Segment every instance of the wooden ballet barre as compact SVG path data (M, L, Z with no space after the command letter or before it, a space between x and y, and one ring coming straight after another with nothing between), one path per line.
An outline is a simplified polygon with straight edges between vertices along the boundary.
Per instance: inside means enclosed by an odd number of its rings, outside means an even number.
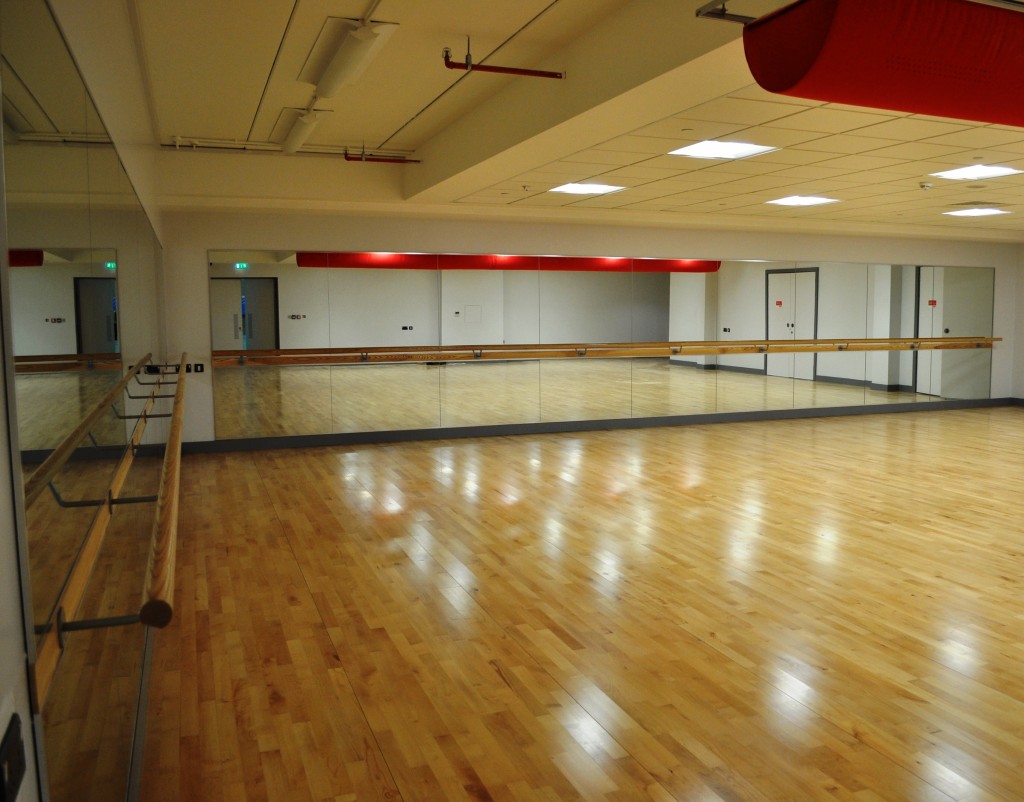
M145 625L161 628L169 623L173 615L173 599L180 477L181 451L184 410L184 396L187 355L182 353L169 433L162 465L156 513L152 531L147 577L139 619Z
M93 426L109 409L112 404L118 399L129 383L151 359L151 354L146 354L129 370L118 384L108 392L79 424L36 469L24 482L25 507L30 506L47 487L83 440L87 437Z
M160 496L125 499L120 496L156 400L165 396L159 393L161 387L159 382L147 398L141 415L135 416L137 422L112 476L104 498L87 530L54 606L55 616L37 630L40 637L34 669L35 709L41 709L53 680L68 632L141 623L143 619L142 609L126 615L85 620L66 620L78 612L104 540L116 504L154 501L158 503L157 521L161 520L160 510L164 491L162 480ZM32 491L35 498L53 479L54 474L70 456L75 446L85 436L78 431L95 418L95 410L30 477L41 489ZM135 365L122 382L96 407L101 412L115 400L117 395L151 358L147 355ZM183 354L177 373L160 373L161 383L177 383L175 398L183 397L186 358ZM157 579L173 583L173 540L172 536L170 566L165 564L156 571ZM176 431L178 457L173 462L180 465L181 419L181 403L175 410L180 420L177 427L172 424L172 432ZM63 456L52 471L47 466L58 450ZM146 595L149 599L150 581L147 577ZM173 497L176 503L178 489L174 486ZM162 598L157 591L152 598ZM165 451L165 474L167 456Z
M367 363L413 363L459 361L589 358L612 358L822 352L846 352L940 350L990 348L1002 339L991 337L946 337L942 338L871 338L795 340L695 341L629 343L596 343L521 345L478 345L249 350L219 350L212 353L213 367L225 367L238 364L261 365L321 365Z
M69 354L23 355L14 357L16 373L71 371L77 371L93 369L100 369L105 370L121 368L121 355L116 353L97 353L95 354Z

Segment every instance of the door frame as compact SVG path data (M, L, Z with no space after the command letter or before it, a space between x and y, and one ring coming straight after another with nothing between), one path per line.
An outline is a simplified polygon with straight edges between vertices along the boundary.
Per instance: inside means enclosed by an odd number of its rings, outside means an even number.
M765 315L765 340L769 339L768 330L769 326L771 302L769 292L771 274L799 273L814 273L814 318L812 339L818 339L818 305L820 286L820 267L810 267L767 269L765 273L764 307ZM817 380L817 353L812 351L812 360L811 381ZM767 352L764 356L763 371L767 377L768 357Z
M81 306L81 292L82 282L91 281L100 281L113 282L114 291L113 295L114 305L112 310L113 316L113 340L118 349L113 353L120 353L120 338L119 311L117 302L118 294L118 286L116 276L73 276L73 283L75 318L76 354L84 353L82 347L83 340Z

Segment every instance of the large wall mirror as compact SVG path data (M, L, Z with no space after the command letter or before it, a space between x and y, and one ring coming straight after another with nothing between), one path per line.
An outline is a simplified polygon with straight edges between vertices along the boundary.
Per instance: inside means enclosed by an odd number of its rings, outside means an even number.
M521 269L530 257L492 257L487 269L446 269L429 255L355 254L320 263L296 252L210 251L209 276L217 437L226 439L288 435L426 429L463 426L656 417L987 398L991 381L991 350L842 352L592 359L441 360L414 364L329 364L317 358L316 349L407 348L464 345L894 338L992 335L994 270L974 267L820 262L721 262L697 272L674 268L664 260L620 259L590 270L598 260L542 258L545 269ZM290 364L265 364L258 354L273 351L292 353ZM520 262L511 270L502 260ZM367 266L376 255L382 265Z
M154 348L157 335L154 280L161 248L44 0L0 3L0 53L2 60L3 149L10 258L9 284L15 366L15 405L24 472L27 477L121 379L124 366ZM136 694L141 679L142 627L124 627L102 632L70 633L41 716L52 800L116 799L126 792ZM37 633L53 626L56 602L98 507L74 505L102 496L133 421L124 419L126 399L120 398L93 428L81 452L55 478L52 489L26 508L32 613ZM118 516L127 534L108 536L80 616L119 615L137 606L145 563L145 510L127 510ZM128 491L139 496L153 491L157 480L142 469Z

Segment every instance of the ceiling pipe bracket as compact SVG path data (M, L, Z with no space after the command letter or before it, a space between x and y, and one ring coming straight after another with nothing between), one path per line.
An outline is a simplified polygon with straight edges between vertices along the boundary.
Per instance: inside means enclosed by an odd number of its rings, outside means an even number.
M451 48L445 47L442 54L445 68L470 72L486 72L527 77L535 77L557 79L564 79L565 75L561 72L499 66L473 63L471 54L467 51L464 63L451 59Z
M699 18L708 18L744 24L754 21L755 17L730 13L727 11L726 4L727 0L713 0L697 9L695 16Z

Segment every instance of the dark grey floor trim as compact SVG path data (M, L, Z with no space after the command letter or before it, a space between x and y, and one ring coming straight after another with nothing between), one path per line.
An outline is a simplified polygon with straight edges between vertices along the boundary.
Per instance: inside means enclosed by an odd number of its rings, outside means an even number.
M670 358L669 365L671 366L691 368L701 370L711 370L709 371L719 370L719 365L713 363L709 364L699 363L693 361Z
M768 410L655 417L581 421L543 422L426 429L285 436L192 442L182 444L182 453L188 454L347 445L358 445L500 436L647 428L718 423L781 420L811 418L995 407L1024 404L1020 399L1002 398L998 399L952 400L928 402L863 405L844 407Z

